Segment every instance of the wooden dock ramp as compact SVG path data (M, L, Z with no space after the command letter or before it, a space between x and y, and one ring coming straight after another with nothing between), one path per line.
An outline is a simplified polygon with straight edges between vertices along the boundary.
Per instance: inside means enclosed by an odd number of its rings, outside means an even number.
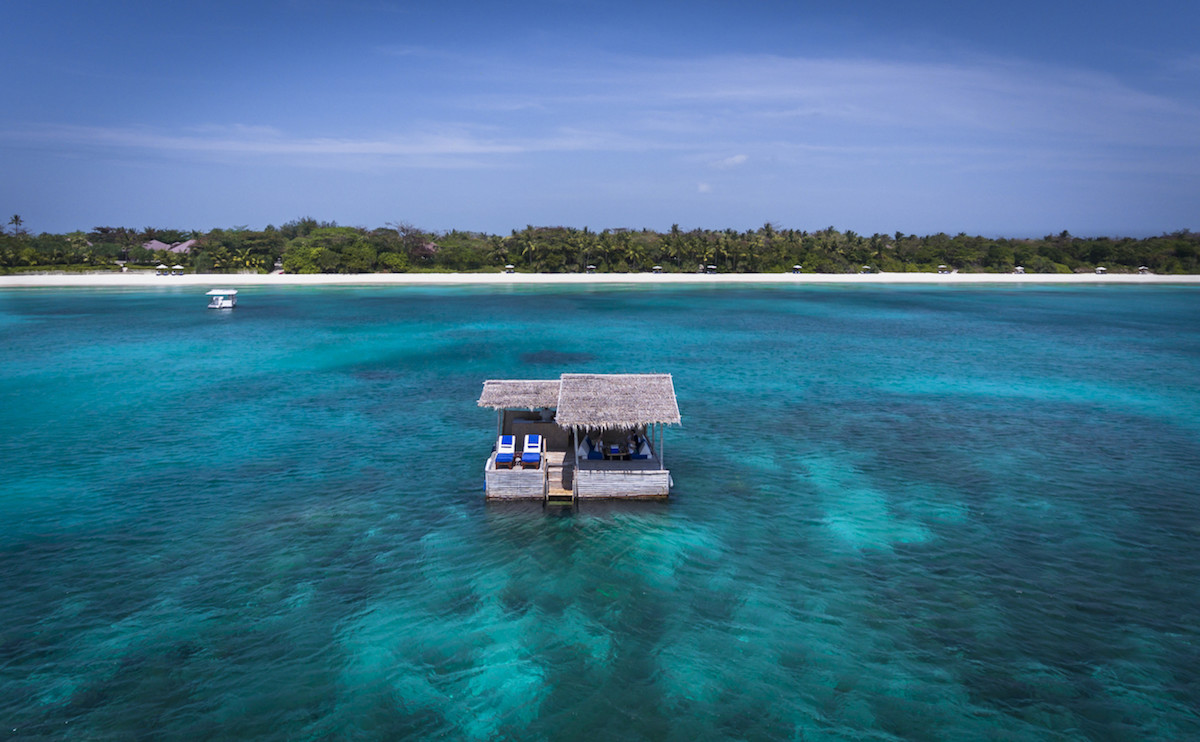
M576 502L576 495L574 487L574 463L566 461L567 457L564 455L547 457L547 482L544 503L548 505L561 505L574 506Z

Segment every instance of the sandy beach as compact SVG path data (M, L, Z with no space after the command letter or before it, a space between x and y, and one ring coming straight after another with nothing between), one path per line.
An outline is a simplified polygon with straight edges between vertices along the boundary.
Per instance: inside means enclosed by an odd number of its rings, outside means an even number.
M853 285L894 284L967 285L995 284L1004 285L1086 284L1107 285L1200 284L1200 275L1078 274L898 273L852 274L781 273L763 274L633 273L624 274L464 273L292 274L188 274L177 276L163 276L148 272L123 273L0 275L0 288L76 287L99 288L141 288L183 286L212 287L357 285L372 286L397 285L613 285L626 284L649 285L713 285L736 284L794 285L846 284Z

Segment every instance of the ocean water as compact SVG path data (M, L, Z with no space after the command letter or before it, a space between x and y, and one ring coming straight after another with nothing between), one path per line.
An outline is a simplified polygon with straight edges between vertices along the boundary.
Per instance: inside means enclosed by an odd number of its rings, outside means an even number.
M1180 740L1200 737L1200 290L1183 287L870 288L245 288L236 312L207 311L202 289L0 291L0 734L13 739L891 740ZM576 511L484 503L482 468L494 436L494 413L475 406L484 378L553 378L564 371L673 373L684 426L667 430L665 453L676 487L669 503L583 506Z

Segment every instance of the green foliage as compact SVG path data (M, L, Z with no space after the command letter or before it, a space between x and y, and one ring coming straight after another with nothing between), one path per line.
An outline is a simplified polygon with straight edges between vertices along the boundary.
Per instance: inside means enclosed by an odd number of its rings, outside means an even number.
M1031 273L1090 272L1101 264L1111 272L1133 272L1143 265L1158 273L1200 273L1200 235L1186 230L1144 239L1080 238L1064 232L1039 239L991 239L963 234L906 235L902 233L863 235L830 227L814 232L782 228L769 222L754 230L682 230L677 224L664 234L649 230L607 229L599 232L569 227L525 227L506 236L457 231L432 234L402 222L370 230L303 218L258 231L239 227L198 233L156 228L97 227L87 233L29 235L22 223L16 216L0 234L0 269L60 269L80 265L101 269L123 259L139 265L180 264L197 272L266 272L279 264L290 273L343 273L425 271L451 272L500 271L506 263L526 272L582 272L591 264L600 272L647 271L657 265L667 272L692 272L713 264L719 272L786 272L799 263L805 272L856 273L865 265L883 271L935 271L939 265L966 272L1009 272L1019 265ZM153 252L141 246L151 238L168 243L197 239L190 253Z

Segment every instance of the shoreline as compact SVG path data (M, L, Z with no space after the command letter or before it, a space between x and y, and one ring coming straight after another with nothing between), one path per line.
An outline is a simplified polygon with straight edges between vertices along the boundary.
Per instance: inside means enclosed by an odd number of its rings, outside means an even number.
M293 274L187 274L179 276L164 276L145 273L98 273L90 274L0 275L0 288L154 288L179 286L202 287L320 286L555 285L773 285L897 285L906 284L951 285L1123 285L1200 284L1200 275L1082 274L894 273L853 274L781 273L762 274L636 273L623 274L459 273Z

